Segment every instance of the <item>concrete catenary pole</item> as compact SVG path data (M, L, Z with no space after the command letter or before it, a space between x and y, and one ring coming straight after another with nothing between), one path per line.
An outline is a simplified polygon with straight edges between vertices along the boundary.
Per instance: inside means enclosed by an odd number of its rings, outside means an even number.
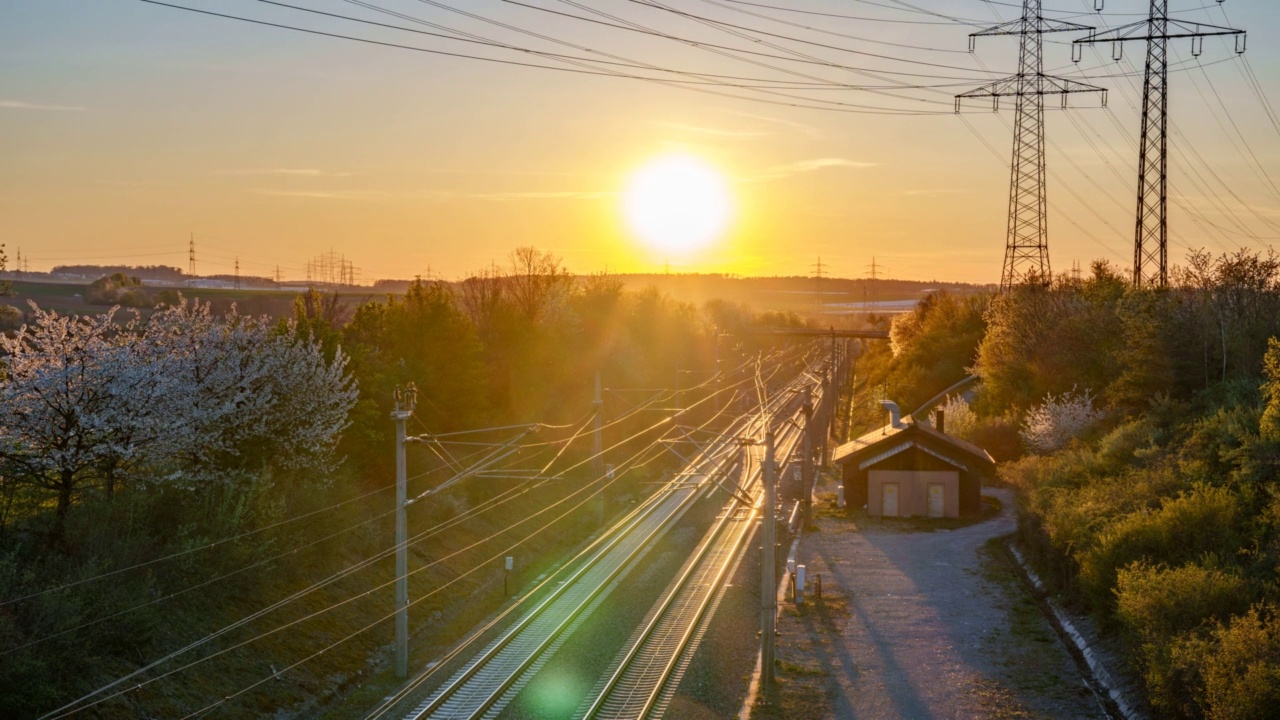
M714 387L714 398L715 396L714 409L717 417L721 410L721 399L720 392L722 385L722 379L720 376L720 357L719 342L720 332L717 326L713 326L712 340L713 348L713 371L715 380Z
M605 468L603 456L603 442L602 433L604 412L603 408L601 372L597 370L595 374L593 409L594 413L593 430L593 452L592 473L594 478L601 483L600 490L596 499L597 524L603 526L605 518Z
M391 414L396 423L396 539L395 626L395 669L398 678L406 678L408 674L408 598L407 575L407 541L406 502L407 498L406 447L406 422L413 412L414 392L397 388L395 395L395 408Z
M811 385L805 385L804 390L803 408L804 422L802 430L802 486L801 490L806 519L809 513L814 479L813 446L813 420L814 410L812 399L812 389Z
M829 409L826 419L826 426L822 441L822 453L824 466L829 462L828 442L835 434L835 416L838 409L842 386L840 378L837 339L832 325L830 341L830 358L828 372L829 383L824 394L824 403Z
M765 695L771 692L774 676L776 592L775 581L775 545L776 522L775 517L776 495L776 473L774 453L774 434L772 428L766 428L765 457L763 472L764 494L762 517L761 611L761 676Z

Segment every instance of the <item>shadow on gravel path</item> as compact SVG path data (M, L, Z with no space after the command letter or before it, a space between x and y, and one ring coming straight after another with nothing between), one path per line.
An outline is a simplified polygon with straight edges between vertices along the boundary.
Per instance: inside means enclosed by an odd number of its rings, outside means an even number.
M1002 488L983 490L1004 504L997 516L965 527L933 531L917 529L928 525L885 524L819 513L800 550L810 576L822 575L823 596L798 609L789 603L780 610L778 679L771 706L755 711L756 718L1104 718L1074 665L1001 553L992 551L993 540L1014 531L1014 496Z

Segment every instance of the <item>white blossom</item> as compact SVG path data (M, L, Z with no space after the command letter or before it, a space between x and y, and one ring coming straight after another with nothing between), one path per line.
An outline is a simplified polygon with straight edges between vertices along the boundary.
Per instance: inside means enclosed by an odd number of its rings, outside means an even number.
M958 394L948 397L937 409L945 413L945 424L947 432L957 437L968 438L977 425L977 417L966 400L962 395Z
M1074 438L1102 417L1102 412L1094 409L1090 390L1086 389L1083 394L1077 394L1075 387L1055 398L1051 393L1046 395L1044 403L1031 408L1023 422L1020 434L1025 445L1034 452L1045 453L1053 452L1064 447Z
M317 342L298 338L292 324L274 327L267 317L240 316L235 310L215 319L208 304L184 301L158 310L147 320L116 324L113 311L94 317L61 316L35 307L35 322L10 339L0 338L4 372L0 379L0 457L13 476L66 494L59 506L88 483L112 483L126 474L190 486L203 482L232 479L265 466L328 469L357 392L342 351L330 362Z

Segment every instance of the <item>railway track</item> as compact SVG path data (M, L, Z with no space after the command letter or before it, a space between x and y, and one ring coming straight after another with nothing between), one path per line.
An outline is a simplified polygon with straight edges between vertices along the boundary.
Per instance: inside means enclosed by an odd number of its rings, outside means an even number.
M741 417L713 441L703 445L670 483L646 500L559 571L553 574L526 596L538 600L517 605L494 622L514 621L486 643L478 633L474 645L484 646L405 715L405 719L436 718L454 720L498 717L568 638L593 613L663 535L741 463L739 436L763 434L761 416ZM730 565L739 556L757 515L759 466L757 462L748 485L751 507L744 505L741 495L724 510L624 651L595 693L584 717L657 717L672 693L690 653L685 652L696 640ZM786 424L779 434L779 457L788 458L800 435L796 428ZM473 643L466 643L413 684L422 685ZM794 395L782 392L768 403L772 411L794 404ZM787 387L805 382L801 372Z
M731 502L701 542L697 551L684 566L614 663L607 678L594 689L591 703L574 717L583 720L639 720L661 717L674 694L711 616L711 611L721 596L725 583L742 552L758 517L770 517L771 513L761 514L758 502L751 509ZM800 439L800 431L789 423L777 439L779 457L789 458ZM757 462L747 486L754 489L759 485L761 467Z

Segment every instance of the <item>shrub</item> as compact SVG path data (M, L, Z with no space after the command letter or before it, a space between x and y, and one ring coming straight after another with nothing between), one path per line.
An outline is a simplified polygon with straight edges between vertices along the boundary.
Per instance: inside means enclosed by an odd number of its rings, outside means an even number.
M117 272L111 275L102 277L91 283L85 294L86 301L91 304L104 305L111 305L120 304L133 307L142 307L147 305L145 292L140 289L142 284L140 279Z
M0 304L0 332L20 329L24 321L24 315L20 309L11 305L4 304Z
M1011 415L992 417L983 417L976 420L966 439L988 451L997 462L1006 462L1018 459L1024 454L1024 448L1016 419Z
M1218 569L1191 564L1175 568L1136 562L1119 571L1116 590L1117 607L1116 614L1147 688L1152 705L1163 713L1182 714L1190 704L1186 677L1197 674L1192 663L1188 663L1186 653L1177 651L1178 644L1192 631L1204 624L1243 610L1248 604L1246 583L1241 578Z
M1280 621L1273 608L1261 613L1255 608L1214 628L1210 642L1199 646L1210 651L1199 655L1204 690L1200 703L1206 718L1213 720L1259 720L1273 717L1280 706Z
M147 293L139 288L131 288L120 293L117 300L120 305L126 307L140 308L152 306L152 302Z
M945 401L937 408L945 413L945 425L947 433L969 440L978 421L976 414L972 411L968 402L962 395L948 396Z
M1021 438L1026 447L1036 452L1043 453L1053 452L1062 448L1101 418L1101 413L1093 408L1093 399L1088 389L1080 396L1074 388L1057 397L1047 394L1043 403L1030 409L1022 425Z
M1140 561L1177 563L1190 561L1208 553L1218 553L1228 557L1234 556L1241 545L1239 497L1224 488L1199 485L1189 491L1164 501L1157 511L1137 510L1119 518L1105 528L1094 546L1079 553L1081 589L1096 609L1108 609L1115 599L1112 589L1116 584L1119 569Z

